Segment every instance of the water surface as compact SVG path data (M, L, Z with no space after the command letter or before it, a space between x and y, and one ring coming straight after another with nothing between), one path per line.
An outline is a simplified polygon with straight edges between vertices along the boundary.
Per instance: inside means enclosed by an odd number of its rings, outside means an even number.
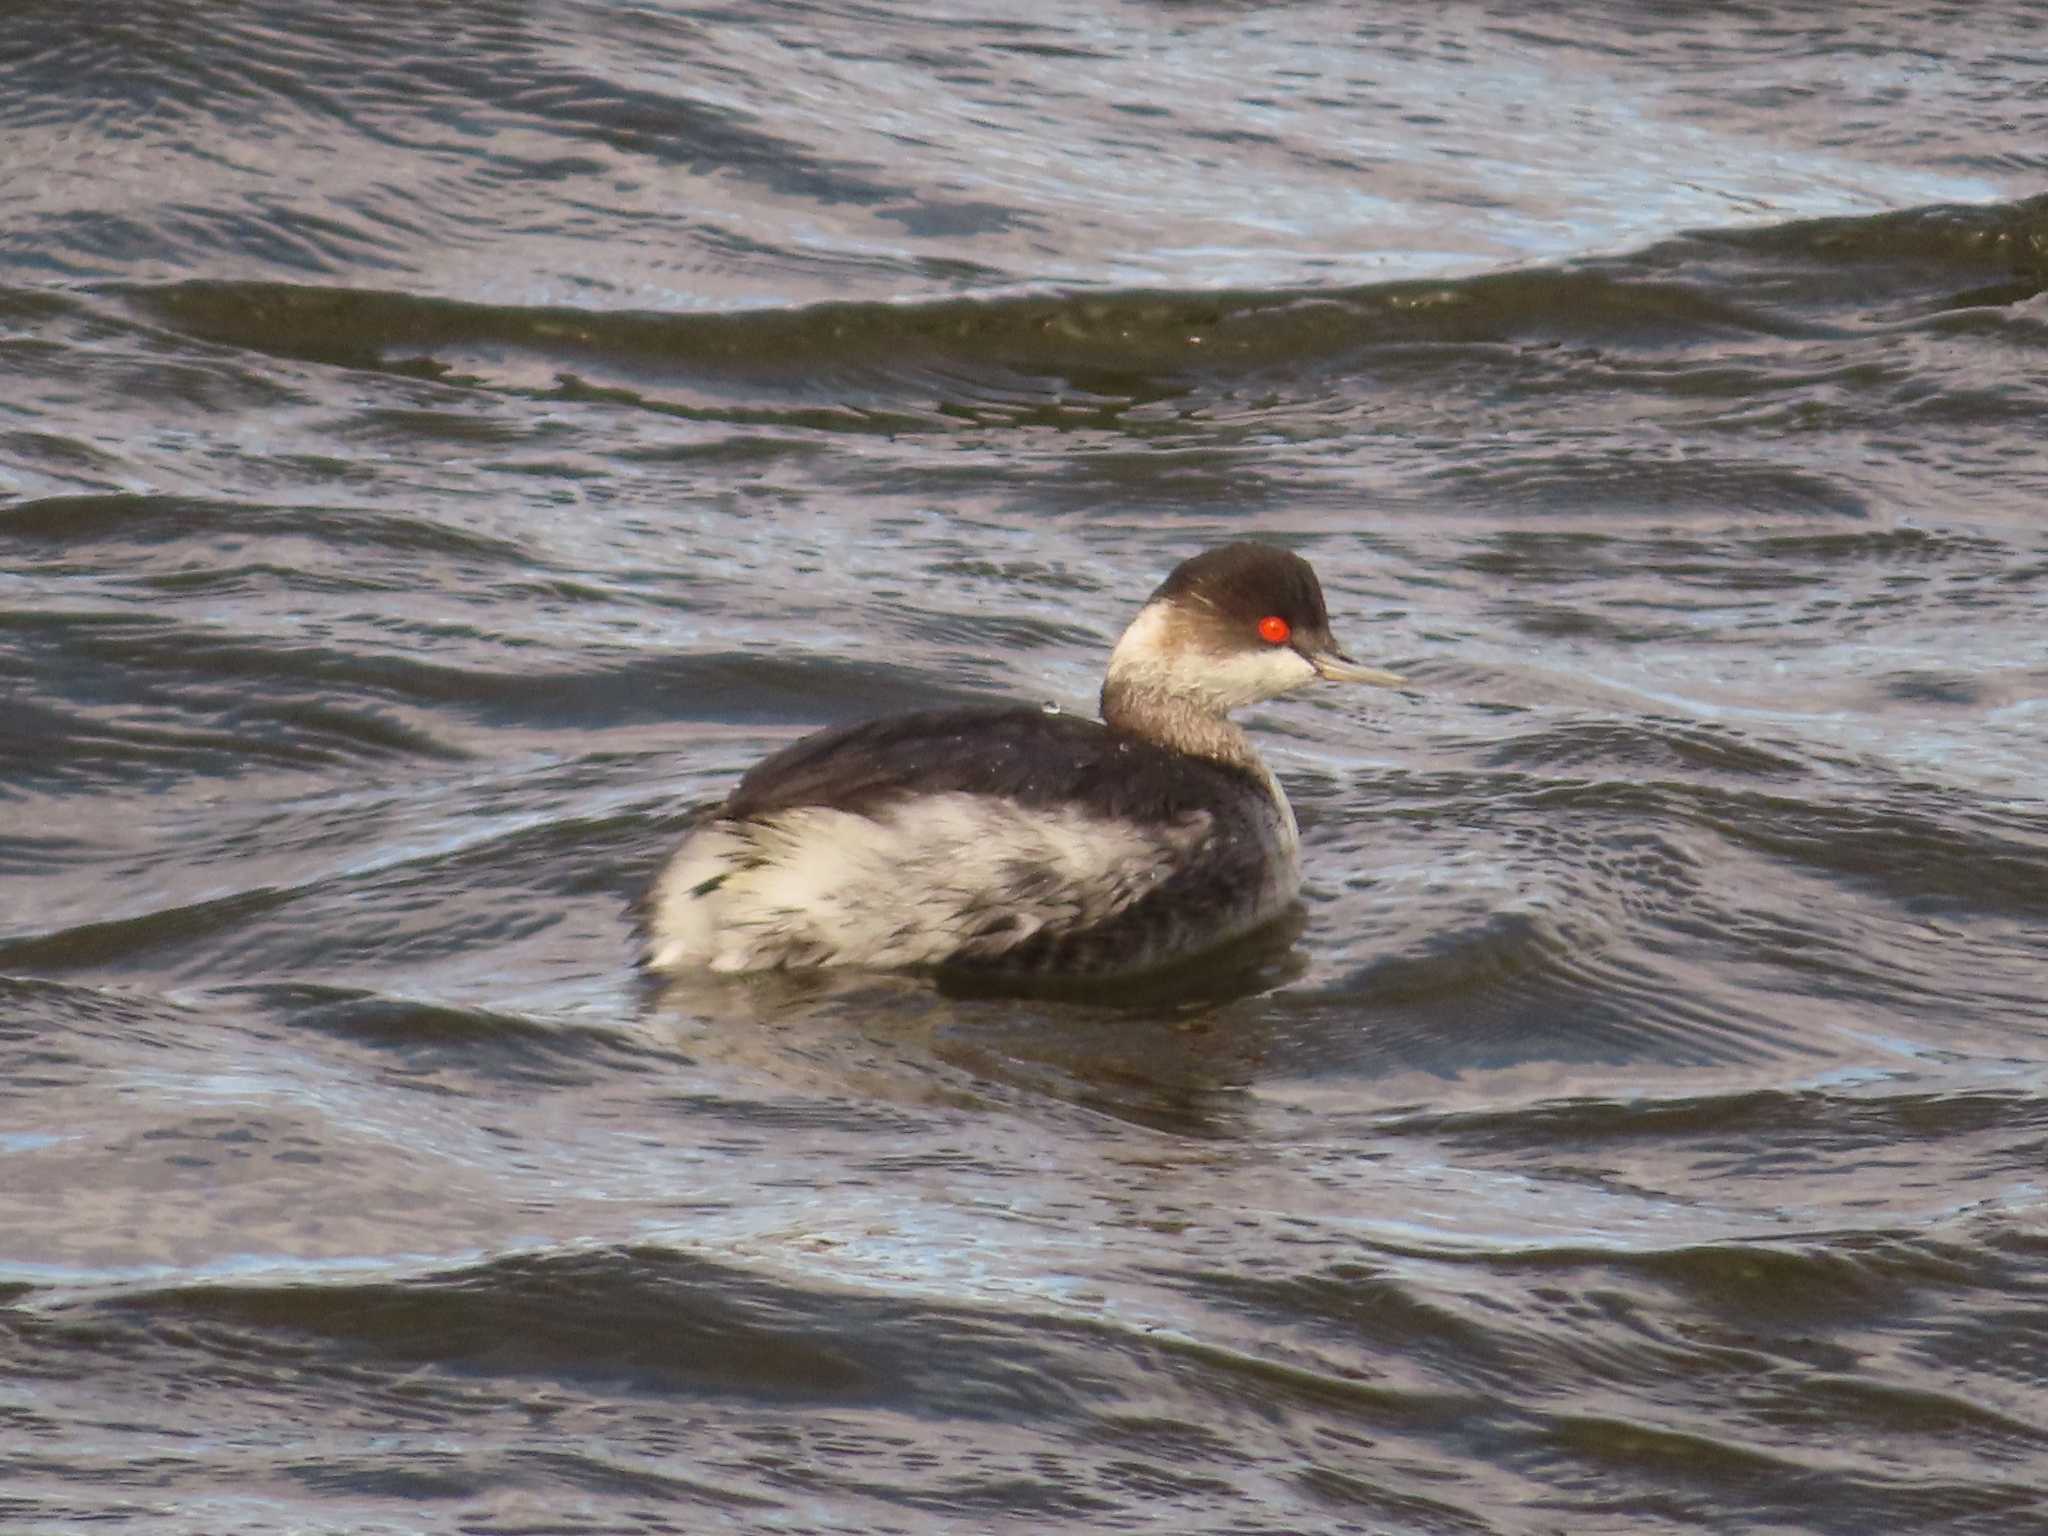
M1479 7L1361 15L1342 6L761 7L161 5L15 8L0 82L0 1280L0 1525L30 1531L2031 1532L2048 1518L2048 530L2047 12ZM1324 690L1250 712L1302 821L1309 888L1293 945L1135 997L959 996L891 977L656 987L636 973L630 906L690 814L760 755L820 724L989 696L1089 707L1106 650L1140 598L1185 553L1255 535L1311 556L1348 649L1414 677L1412 694Z

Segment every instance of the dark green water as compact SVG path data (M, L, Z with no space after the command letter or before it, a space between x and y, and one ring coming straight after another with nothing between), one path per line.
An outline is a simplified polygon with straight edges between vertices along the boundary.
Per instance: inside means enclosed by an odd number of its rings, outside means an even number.
M51 1532L2036 1532L2048 1524L2048 80L2048 9L1356 8L1146 4L919 7L15 5L0 47L0 1531ZM653 989L636 974L629 906L697 804L807 727L978 696L1090 702L1110 640L1168 566L1204 544L1256 534L1311 554L1348 649L1414 677L1413 695L1317 693L1253 712L1305 831L1306 921L1290 953L1117 1000L948 997L906 980Z

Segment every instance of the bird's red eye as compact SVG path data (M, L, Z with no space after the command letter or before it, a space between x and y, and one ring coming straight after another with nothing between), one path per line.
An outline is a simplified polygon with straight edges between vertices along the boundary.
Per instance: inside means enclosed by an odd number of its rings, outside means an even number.
M1257 626L1257 630L1261 638L1270 644L1278 646L1286 643L1291 638L1291 627L1286 619L1276 615L1270 615L1260 620Z

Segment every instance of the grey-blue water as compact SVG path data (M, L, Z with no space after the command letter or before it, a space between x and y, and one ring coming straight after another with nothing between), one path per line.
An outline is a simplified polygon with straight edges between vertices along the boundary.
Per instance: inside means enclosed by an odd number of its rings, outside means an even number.
M1224 5L248 4L13 5L0 20L0 1529L10 1533L599 1532L2032 1533L2048 1522L2048 8ZM1310 554L1348 648L1416 679L1411 695L1325 690L1250 712L1302 819L1309 889L1292 952L1114 999L957 996L899 977L659 989L637 973L630 906L696 806L804 729L890 710L1001 696L1088 708L1110 640L1176 559L1248 535Z

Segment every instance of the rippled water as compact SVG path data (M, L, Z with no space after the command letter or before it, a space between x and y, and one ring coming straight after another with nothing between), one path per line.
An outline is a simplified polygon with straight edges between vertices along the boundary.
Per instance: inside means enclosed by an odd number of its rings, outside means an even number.
M764 6L14 6L0 63L0 1527L12 1531L2035 1532L2048 1517L2048 645L2048 7L1735 9L1158 5ZM892 977L655 987L635 973L630 905L695 805L807 727L978 696L1090 701L1109 641L1166 567L1206 543L1256 533L1312 555L1346 646L1417 680L1406 696L1317 692L1252 714L1303 821L1308 901L1296 942L1118 997L953 996Z

